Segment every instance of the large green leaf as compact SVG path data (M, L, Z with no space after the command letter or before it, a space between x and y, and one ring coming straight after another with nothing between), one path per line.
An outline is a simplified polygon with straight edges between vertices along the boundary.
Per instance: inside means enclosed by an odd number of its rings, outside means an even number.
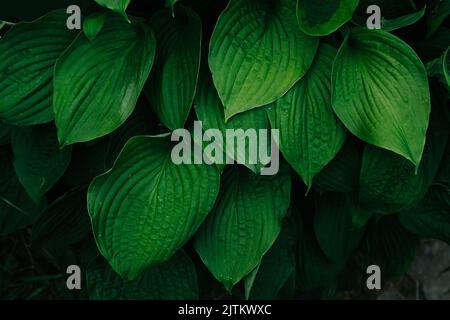
M297 14L299 25L302 31L310 35L318 36L327 35L335 31L352 18L353 13L358 6L359 0L297 0Z
M333 66L332 104L335 112L348 129L359 138L372 144L402 155L418 167L422 156L428 124L430 109L430 97L425 67L411 48L399 38L384 31L361 28L356 28L348 34L338 53Z
M12 136L12 146L14 154L14 167L18 178L31 198L38 203L43 195L60 179L69 165L71 158L71 146L65 147L61 149L58 144L56 130L53 125L47 125L21 128L16 130Z
M178 251L169 261L145 269L141 276L134 280L124 280L118 276L103 257L97 257L89 263L86 278L89 297L94 300L120 300L124 299L139 300L192 300L198 298L198 288L196 271L193 263L187 254L182 251Z
M417 206L403 212L399 216L400 222L410 231L423 237L438 239L445 241L450 244L450 191L448 187L440 186L434 186L429 189L427 194Z
M280 148L285 158L302 178L308 187L311 187L315 175L334 158L345 142L346 132L344 127L334 114L331 104L331 70L336 53L336 49L326 44L321 44L311 67L306 75L290 89L288 93L274 103L268 110L271 126L280 130Z
M367 209L384 214L394 213L415 206L425 195L438 171L440 163L444 153L448 136L448 127L445 120L440 115L439 105L433 102L433 108L430 127L427 134L427 142L422 161L417 171L411 163L402 157L392 152L368 145L364 152L360 180L360 191L359 195L362 206Z
M146 268L154 264L168 260L195 232L211 209L218 193L220 176L215 166L199 165L176 165L171 160L171 152L173 145L170 141L170 136L140 136L132 138L125 146L111 170L93 180L88 191L88 207L97 244L101 253L106 257L111 265L123 278L134 279Z
M244 144L244 148L239 147L239 141L234 139L234 148L231 152L226 146L233 142L228 140L226 132L230 129L237 130L242 130L245 132L250 129L259 133L260 128L268 130L265 138L268 143L270 142L270 126L268 118L264 109L257 109L244 112L237 115L225 122L224 108L209 75L200 79L198 91L196 98L195 109L198 120L202 122L203 130L214 129L219 129L223 136L223 141L218 141L213 137L209 137L218 147L222 153L221 158L221 163L225 165L228 157L236 161L237 163L245 165L255 173L259 175L261 168L264 167L259 158L254 161L250 161L250 157L251 153L259 155L262 144L258 143L252 146L250 145L251 141L245 138ZM261 141L258 135L257 140ZM253 146L255 151L251 151Z
M10 123L20 125L29 125L48 122L54 118L52 108L53 74L53 68L57 59L70 44L79 32L67 30L66 24L67 14L62 9L51 13L33 22L25 22L15 25L0 41L0 118Z
M296 240L296 231L295 224L292 223L292 219L286 218L283 224L280 234L274 244L264 256L260 264L254 272L257 272L252 279L249 275L245 280L246 288L246 295L248 299L257 300L268 300L275 299L283 286L285 285L288 279L295 272L295 256L294 249Z
M16 177L12 161L13 161L13 156L11 151L6 147L1 147L0 150L0 235L2 236L10 234L33 223L37 218L39 211L35 204L26 192Z
M295 1L289 0L231 0L228 6L219 18L211 39L209 55L209 63L213 76L214 83L225 108L225 116L227 120L235 114L271 103L282 96L305 74L312 62L318 43L318 39L303 34L299 29L296 17Z
M332 261L339 261L347 259L350 254L355 250L364 232L364 228L356 228L353 223L353 216L358 215L360 210L352 197L346 194L332 193L328 193L316 197L316 211L314 221L314 227L317 239L320 246L325 255Z
M61 145L67 145L77 142L88 141L105 135L118 128L128 117L132 112L152 66L155 50L155 38L150 28L143 23L139 22L128 23L118 16L113 14L108 16L104 26L95 39L90 42L82 32L78 37L59 59L55 67L54 94L54 105L55 119L58 130L58 137Z
M362 152L353 137L349 137L343 147L336 156L314 179L313 185L319 190L335 192L355 192L358 190L360 173L362 158Z
M150 25L154 31L158 45L154 69L149 80L146 91L152 106L158 115L160 120L169 128L173 130L183 127L191 109L196 90L200 61L200 54L202 30L201 20L195 12L185 6L175 6L175 18L169 9L161 10L154 14L150 20Z
M131 22L130 21L126 13L127 8L129 5L131 0L95 0L97 3L120 14L129 22Z
M228 291L245 276L249 274L261 261L264 254L270 249L280 232L282 220L286 213L289 206L290 194L290 178L288 169L284 165L278 174L273 176L266 176L256 175L242 165L231 169L224 175L221 187L221 192L214 208L200 229L196 237L195 247L205 265L218 280L223 283Z
M86 188L70 191L56 200L40 214L33 227L32 238L33 246L38 246L48 248L60 248L85 239L91 230L89 216L87 212L86 201Z

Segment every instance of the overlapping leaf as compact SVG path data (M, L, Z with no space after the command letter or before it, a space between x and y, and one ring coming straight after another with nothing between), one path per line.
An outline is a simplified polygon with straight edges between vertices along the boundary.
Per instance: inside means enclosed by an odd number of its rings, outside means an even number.
M296 17L295 1L287 0L274 1L246 0L232 0L219 18L211 39L209 55L209 63L213 76L213 80L225 108L225 116L226 120L241 112L268 104L283 96L306 72L311 64L318 44L318 39L303 34L299 29Z
M289 206L290 192L290 177L287 169L284 165L278 174L273 176L266 176L256 175L243 166L230 169L225 175L221 187L221 192L214 208L200 229L196 237L195 247L204 263L215 277L230 291L233 286L249 273L260 263L263 256L273 244L280 232L282 220L286 213Z
M132 112L152 66L155 50L155 38L150 28L141 22L128 23L116 15L109 15L100 33L91 41L81 34L64 53L56 63L54 84L55 88L53 109L55 113L55 119L58 130L58 137L61 145L67 145L72 143L92 140L105 135L118 128L128 117Z
M307 34L316 36L323 35L327 35L335 31L352 18L353 13L358 6L359 0L333 0L329 1L319 0L297 0L297 16L301 30Z
M114 11L120 14L129 22L131 22L130 21L126 13L127 8L132 0L95 0L98 4Z
M31 198L38 204L43 195L55 184L64 173L69 165L71 158L71 146L60 149L57 139L56 131L53 125L43 125L45 126L26 127L15 130L12 139L12 146L14 154L14 166L18 179L24 187Z
M345 142L346 132L344 127L334 114L331 104L331 72L333 61L337 51L332 47L326 44L322 44L308 73L288 91L288 93L278 100L268 109L268 113L272 128L280 129L280 149L286 159L301 177L308 187L311 187L315 175L334 158Z
M150 20L150 25L155 33L158 46L155 62L155 68L152 72L146 91L152 106L158 115L159 119L169 128L173 130L183 127L191 109L196 90L200 61L200 55L202 28L201 20L195 12L186 7L177 5L174 9L175 18L169 9L161 10L154 14Z
M169 136L138 136L129 141L120 154L113 168L108 172L94 179L88 191L88 207L97 244L101 252L107 259L116 272L126 279L134 279L149 266L168 260L195 232L211 209L217 196L219 185L219 174L215 166L199 165L175 165L171 159L172 144Z
M89 263L86 278L89 295L92 300L121 300L125 299L138 300L192 300L198 298L198 288L196 272L193 262L183 251L178 251L170 260L166 262L146 269L139 278L130 281L120 278L108 264L103 257L98 257Z
M66 24L67 14L62 10L52 12L37 20L29 23L25 22L15 25L0 41L0 118L10 123L20 125L29 125L50 122L54 117L52 109L53 75L53 69L57 59L70 44L79 32L67 29Z
M413 50L399 38L381 30L370 30L358 27L350 32L339 51L333 66L332 105L337 115L350 131L360 139L403 156L418 167L422 156L429 119L430 107L430 95L425 67Z

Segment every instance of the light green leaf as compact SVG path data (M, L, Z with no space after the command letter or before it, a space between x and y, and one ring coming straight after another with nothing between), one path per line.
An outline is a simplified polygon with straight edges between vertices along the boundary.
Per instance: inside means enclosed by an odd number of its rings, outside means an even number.
M132 0L95 0L98 4L102 6L112 10L120 14L125 18L127 22L131 22L127 15L126 12L127 8Z
M354 138L349 137L343 147L336 156L314 179L313 185L319 190L344 193L355 192L358 190L360 173L362 158L362 152Z
M54 117L52 109L53 68L57 59L70 44L78 33L67 29L66 24L67 15L64 10L50 12L45 16L33 22L23 22L12 27L0 41L0 118L12 124L23 125L29 125L50 122Z
M332 193L327 193L321 196L316 196L316 210L314 218L314 227L317 239L320 246L325 255L332 261L339 261L346 260L352 252L356 249L363 234L365 228L359 228L355 227L352 220L354 216L362 215L357 211L361 211L357 204L350 195L346 194Z
M88 195L88 207L97 244L101 253L105 256L116 272L126 279L134 279L149 266L168 260L196 231L212 207L217 196L220 176L215 166L199 165L175 165L171 159L172 144L169 136L138 136L129 140L110 171L94 179L89 188Z
M264 256L259 267L255 271L254 279L249 278L249 276L245 278L246 290L247 299L258 300L272 300L276 298L281 289L286 283L289 278L295 271L295 256L294 249L296 240L296 228L291 219L287 218L284 222L281 232L274 244Z
M434 186L429 189L427 194L417 206L413 208L400 213L399 218L402 225L412 232L421 236L424 237L443 240L450 244L450 190L448 187L440 186Z
M260 263L263 256L272 246L279 234L283 217L286 215L290 198L290 178L288 168L282 166L280 171L277 175L271 176L256 175L243 166L231 168L224 176L221 186L221 192L214 208L200 229L196 237L195 247L205 265L218 280L230 291L234 285L247 275Z
M86 17L83 23L83 30L87 38L92 41L100 32L104 25L106 17L106 14L93 14L93 15Z
M275 101L286 93L306 72L311 64L318 45L318 39L303 34L299 29L296 17L295 1L289 0L270 1L250 0L231 0L228 6L219 18L211 39L209 55L209 64L212 72L214 83L225 108L225 116L226 120L241 112L265 105Z
M39 211L36 205L28 195L18 180L15 174L13 164L13 156L11 151L7 147L2 147L0 150L0 229L0 236L8 235L31 224L37 219Z
M426 10L426 6L425 5L422 9L416 12L398 17L399 18L389 19L382 19L382 29L386 31L392 31L412 25L419 21L424 15Z
M198 288L196 271L193 263L187 254L182 251L178 251L169 261L146 269L139 278L130 281L120 278L102 257L97 257L89 263L86 275L87 286L90 299L97 300L121 300L125 299L136 300L191 300L198 299Z
M228 157L236 161L237 163L245 165L255 173L260 174L261 168L264 167L259 158L252 162L249 156L254 155L259 155L259 147L263 144L257 143L253 152L248 138L244 140L245 146L240 148L238 138L234 139L234 151L226 150L227 140L226 130L230 129L237 130L241 129L246 133L248 129L255 130L258 134L260 129L266 129L268 133L266 140L268 143L267 151L271 149L270 126L265 110L261 108L244 112L237 115L225 122L224 109L216 90L209 74L205 76L200 80L195 103L195 109L198 120L202 122L203 130L214 129L219 129L223 136L223 141L214 141L219 147L223 154L221 158L224 165ZM211 140L215 139L211 136ZM258 141L261 141L258 136Z
M105 135L118 128L128 117L132 112L152 66L155 50L155 39L152 30L144 24L138 22L129 24L116 15L108 17L103 28L94 40L90 42L82 33L59 59L55 67L54 100L54 109L59 141L61 145L65 145L92 140Z
M381 30L370 30L363 28L355 28L348 34L338 53L333 66L332 105L337 115L350 131L359 138L369 143L394 152L403 156L418 167L422 156L429 119L430 107L430 95L425 67L415 53L407 44L397 37Z
M12 136L12 146L14 154L14 166L18 179L24 187L31 198L38 204L43 195L60 179L69 165L71 158L71 146L59 149L55 126L50 125L20 128L16 130Z
M435 104L433 99L433 108L431 122L429 130L427 134L427 142L424 153L423 159L418 169L417 174L414 167L410 162L394 153L372 146L367 146L364 152L360 180L360 191L359 195L361 204L364 208L369 209L382 214L389 214L414 207L425 195L438 171L440 163L444 153L449 131L445 120L440 116L439 105Z
M297 0L297 14L299 25L302 31L309 35L318 36L327 35L335 31L352 18L353 13L358 6L359 0Z
M302 178L309 189L312 184L314 176L320 172L324 166L334 158L344 144L346 137L346 130L334 113L331 104L331 70L337 50L326 44L321 44L311 67L306 75L290 89L288 93L274 103L268 110L269 117L272 128L280 130L280 149L285 158Z
M90 233L91 227L86 206L86 188L74 190L67 193L57 199L50 205L42 211L37 220L33 226L32 240L33 246L37 246L47 248L60 248L82 240Z
M200 63L200 54L202 30L201 20L195 12L188 8L180 5L174 8L176 17L172 17L169 9L161 10L154 14L150 20L150 25L155 33L158 46L155 61L155 67L151 74L145 90L152 105L162 123L172 130L183 128L192 106L193 100L195 95Z

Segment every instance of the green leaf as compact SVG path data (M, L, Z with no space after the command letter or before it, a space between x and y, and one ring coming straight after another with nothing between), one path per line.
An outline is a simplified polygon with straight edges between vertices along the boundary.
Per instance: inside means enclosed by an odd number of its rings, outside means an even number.
M150 20L150 25L154 31L158 45L155 61L155 65L145 90L152 105L162 123L172 130L183 128L190 111L196 91L197 81L199 72L202 31L202 24L199 16L189 8L180 5L174 8L176 17L172 17L169 9L161 10L154 14Z
M447 50L443 54L441 57L430 62L426 65L428 72L429 76L437 78L441 82L442 82L450 92L450 53L449 55L450 49L450 45Z
M410 162L394 153L372 146L367 146L364 152L360 180L360 192L359 194L361 205L365 208L381 214L389 214L413 207L424 197L438 171L440 163L444 153L446 144L448 137L448 127L445 120L441 117L438 109L439 105L435 104L433 99L433 108L431 122L429 130L427 134L427 142L422 161L417 171Z
M416 12L398 17L399 18L389 19L382 19L382 29L386 31L392 31L412 25L419 21L425 14L426 9L426 5L422 9Z
M103 28L94 40L90 41L82 33L78 37L59 59L55 67L54 100L54 109L59 141L63 145L92 140L105 135L118 128L128 117L132 112L152 66L155 50L155 39L152 30L144 24L138 22L129 24L115 14L108 17Z
M443 23L450 13L450 0L433 0L430 9L427 14L427 27L428 25L427 35L429 36L436 32L440 25Z
M332 47L326 44L321 44L311 67L306 75L290 89L288 93L274 103L268 110L269 117L272 128L280 130L280 149L285 158L302 178L309 189L312 184L314 176L320 172L336 155L344 144L346 137L346 132L344 127L334 114L331 104L331 72L333 61L337 51Z
M322 36L327 35L335 31L352 18L353 13L358 6L359 0L331 0L326 1L322 0L297 0L297 12L298 22L301 30L307 34L315 36Z
M362 152L354 138L349 137L343 147L332 161L326 166L323 169L319 174L315 176L313 184L317 189L326 191L347 193L351 192L355 192L358 190L360 173L362 158Z
M51 12L35 21L19 23L10 29L0 41L0 118L12 124L23 125L29 125L50 122L54 117L52 109L53 68L57 59L70 44L79 32L67 30L66 23L67 15L63 9Z
M280 231L283 217L286 215L290 198L290 178L288 168L283 166L278 174L273 176L266 176L256 175L242 165L229 170L223 178L220 194L214 208L197 234L196 238L195 247L205 265L211 272L225 287L228 291L259 264L264 254L268 251L275 241Z
M250 287L249 278L245 278L246 290L247 299L258 300L272 300L276 298L281 289L286 283L295 270L295 260L294 247L296 240L296 231L295 224L292 223L291 219L287 218L284 222L281 232L274 244L264 256L259 266L255 271L255 275Z
M126 20L126 21L130 23L130 19L128 17L126 13L127 8L132 0L95 0L98 4L102 6L112 10L122 15Z
M125 279L135 279L146 268L154 264L168 260L196 231L212 207L217 196L220 176L215 166L199 165L176 165L171 160L171 152L173 145L170 141L170 136L140 136L132 138L123 149L111 170L93 180L88 190L88 207L97 244L101 253L106 257L113 268Z
M89 216L87 212L86 203L86 189L78 189L70 192L60 197L42 212L33 227L32 238L33 246L49 248L60 248L84 240L91 230Z
M341 261L347 259L352 252L356 249L363 234L365 228L359 228L355 227L352 220L353 216L358 216L362 215L357 211L361 211L357 204L352 197L346 194L331 193L327 193L316 197L316 209L314 221L314 227L317 239L320 246L325 255L332 261Z
M386 281L393 277L398 277L407 272L415 256L419 243L418 237L407 230L400 224L396 215L385 216L372 224L368 230L365 238L362 242L362 267L365 271L369 265L376 265L380 267L382 274L382 281Z
M332 105L337 115L350 131L359 138L369 143L402 155L418 167L422 156L428 124L430 109L430 97L426 72L423 64L411 48L399 38L384 31L361 28L356 28L349 33L339 51L333 66Z
M214 83L225 108L225 115L226 121L238 113L271 103L283 96L306 72L312 63L318 44L318 39L304 34L299 30L296 15L295 1L289 0L270 1L250 0L231 0L228 6L219 18L210 42L209 63L212 72Z
M38 204L43 195L60 179L69 165L71 158L71 147L67 147L60 149L57 139L56 130L52 124L47 125L21 128L16 130L12 136L12 146L14 154L14 166L18 179L24 187L31 198Z
M450 190L448 187L438 186L434 186L429 189L427 194L421 202L415 207L400 213L399 218L402 225L412 232L421 236L424 237L443 240L450 244Z
M36 219L39 211L36 205L29 197L15 175L13 164L12 162L13 158L12 152L7 147L2 147L0 150L0 236L8 235L33 223Z
M269 143L271 141L270 136L270 124L265 110L261 108L244 112L237 115L225 122L224 109L216 90L209 74L203 77L199 82L199 86L195 102L195 109L198 120L202 122L203 130L214 129L219 129L223 136L223 141L217 141L210 137L222 152L221 159L222 164L226 163L228 157L236 161L237 163L245 165L258 175L264 166L259 159L255 159L254 163L251 163L250 157L252 150L249 139L245 139L245 148L240 148L238 138L234 139L234 145L235 147L233 151L227 150L227 143L233 143L227 139L226 130L242 130L245 132L250 129L258 131L264 129L268 130L268 135L265 140ZM254 152L254 154L259 154L259 150L260 144L258 143ZM214 162L215 158L210 160Z
M93 15L86 17L83 23L83 29L84 33L89 40L94 40L95 38L100 32L105 24L106 14L93 14Z
M98 257L89 263L86 275L87 286L90 299L97 300L121 300L125 299L136 300L189 300L198 299L198 288L196 271L193 263L187 254L182 251L178 251L169 261L145 269L140 277L134 280L125 280L119 277L102 257Z

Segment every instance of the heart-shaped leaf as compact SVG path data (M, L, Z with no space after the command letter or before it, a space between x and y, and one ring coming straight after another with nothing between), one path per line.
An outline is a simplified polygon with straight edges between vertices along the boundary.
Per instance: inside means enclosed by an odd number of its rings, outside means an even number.
M97 257L89 263L86 278L89 295L90 299L97 300L120 300L124 299L137 300L191 300L198 299L198 288L196 271L193 263L187 254L182 251L178 251L170 260L166 262L146 269L139 278L130 281L120 278L108 264L106 260L102 257Z
M286 159L301 177L309 188L312 184L314 176L327 164L334 158L345 142L346 132L344 127L334 114L331 104L331 70L337 50L326 44L322 44L308 73L288 91L288 93L274 103L268 110L271 126L280 130L280 149Z
M219 18L210 42L209 63L212 72L214 83L225 108L225 116L226 120L241 112L268 104L283 96L306 72L311 64L318 45L318 39L303 34L299 29L296 17L295 1L289 0L270 1L266 0L231 0L228 6Z
M140 136L130 139L123 149L111 170L93 180L88 191L88 207L97 244L101 253L105 256L116 272L126 279L134 279L149 266L168 260L195 232L211 209L217 196L220 176L215 166L201 165L176 165L171 160L172 144L168 135L164 136Z
M266 176L256 175L242 165L231 169L224 176L221 186L221 192L214 208L199 231L196 237L195 247L204 263L215 277L230 291L234 285L247 275L260 263L263 256L276 240L280 231L283 217L286 215L290 198L290 177L287 169L284 165L278 174L273 176Z
M309 35L320 36L327 35L335 31L345 23L351 19L354 12L358 6L359 0L297 0L297 14L299 25L302 31Z
M152 106L163 123L172 130L183 127L191 109L196 90L200 61L200 55L202 28L201 20L197 14L189 8L180 5L175 7L175 18L169 9L164 9L154 14L150 20L150 24L155 33L158 46L155 61L155 67L150 77L146 91Z
M128 23L115 14L107 16L104 27L92 42L82 32L59 59L55 67L54 92L54 109L59 141L63 145L92 140L105 135L118 128L128 117L132 112L151 69L155 51L155 38L150 28L143 23L138 22Z
M430 107L430 95L425 67L413 50L399 38L384 31L361 28L355 28L348 34L338 53L333 66L332 89L332 106L337 115L350 131L359 138L372 144L399 154L409 160L418 168L422 156L429 119Z
M0 41L0 118L12 124L23 125L29 125L49 122L54 118L52 107L53 75L53 69L57 59L70 44L79 32L67 29L66 24L67 14L62 10L52 12L33 22L25 22L15 25Z

